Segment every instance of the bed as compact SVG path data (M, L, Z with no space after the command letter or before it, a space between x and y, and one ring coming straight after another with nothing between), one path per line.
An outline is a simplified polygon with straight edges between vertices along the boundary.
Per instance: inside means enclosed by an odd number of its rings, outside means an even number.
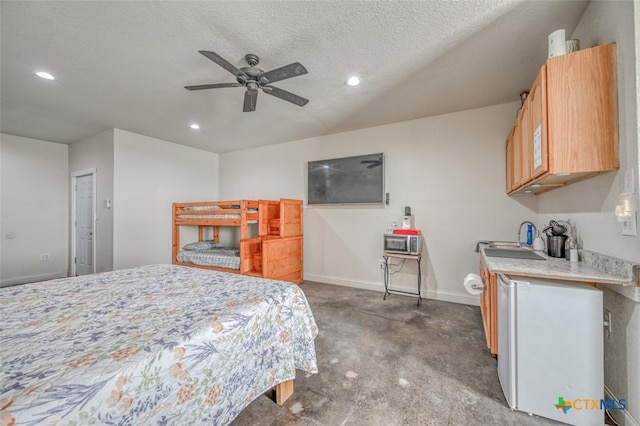
M254 200L204 201L173 204L173 217L172 264L202 268L299 283L303 281L303 227L302 200L284 199L276 200ZM232 246L220 244L220 232L225 227L238 228L237 239ZM183 241L184 227L197 228L197 241Z
M185 264L235 270L240 270L240 249L233 247L227 247L212 240L205 240L186 244L177 254L176 259L178 264Z
M296 368L309 375L317 372L314 339L318 332L312 313L302 290L292 283L173 265L150 265L137 268L10 287L0 290L3 307L0 340L2 379L0 390L0 423L22 425L53 424L154 424L228 424L255 398L276 387L291 391Z

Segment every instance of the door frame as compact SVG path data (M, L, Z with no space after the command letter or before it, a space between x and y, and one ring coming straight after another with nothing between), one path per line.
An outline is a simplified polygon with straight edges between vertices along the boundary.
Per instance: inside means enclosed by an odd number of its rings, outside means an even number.
M96 245L97 235L96 229L97 215L97 171L95 168L91 168L71 173L71 225L70 223L71 234L70 238L71 240L70 273L72 277L76 276L76 222L77 216L76 211L77 183L77 179L83 176L92 175L93 185L92 191L93 203L92 227L93 231L92 246L92 273L96 273L96 261L97 255L96 251L97 243Z

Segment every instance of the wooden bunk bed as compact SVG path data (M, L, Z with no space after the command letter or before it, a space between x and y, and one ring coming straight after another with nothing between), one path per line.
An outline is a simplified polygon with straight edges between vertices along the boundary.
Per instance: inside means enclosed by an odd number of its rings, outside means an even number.
M173 203L173 223L172 264L236 273L253 276L299 283L303 281L303 224L302 201L293 199L274 200L244 200ZM239 240L224 248L220 242L220 232L222 227L237 227L239 231ZM197 242L181 241L181 229L186 226L198 227ZM257 228L257 235L250 235L250 227L254 223Z

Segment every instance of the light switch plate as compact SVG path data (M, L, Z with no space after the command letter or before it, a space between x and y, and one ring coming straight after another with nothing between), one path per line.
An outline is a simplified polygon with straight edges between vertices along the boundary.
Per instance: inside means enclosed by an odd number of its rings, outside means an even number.
M621 195L629 194L633 194L635 192L634 175L634 169L629 169L624 171L622 175L621 186Z
M625 221L621 222L622 228L622 235L633 236L637 236L637 212L633 211L632 213Z

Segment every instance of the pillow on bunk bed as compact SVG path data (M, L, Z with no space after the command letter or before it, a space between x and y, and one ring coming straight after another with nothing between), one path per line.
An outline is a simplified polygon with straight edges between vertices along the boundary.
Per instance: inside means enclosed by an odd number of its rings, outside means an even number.
M206 241L201 241L189 243L183 246L183 250L191 250L196 251L207 250L222 247L222 245L212 240L204 240Z

